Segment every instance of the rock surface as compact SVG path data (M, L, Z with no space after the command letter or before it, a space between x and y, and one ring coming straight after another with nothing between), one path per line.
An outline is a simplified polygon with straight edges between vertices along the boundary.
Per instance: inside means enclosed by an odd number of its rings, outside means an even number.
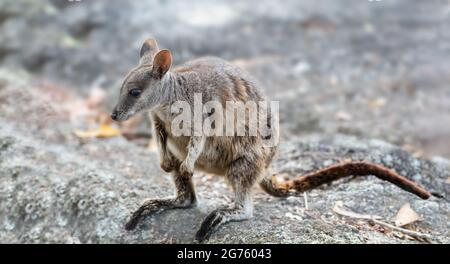
M147 219L133 232L125 232L122 225L130 213L144 198L169 196L173 191L170 177L161 171L156 152L119 137L107 139L80 140L73 135L77 122L62 110L65 104L76 102L78 98L65 94L60 101L44 96L48 85L29 83L23 77L24 83L3 77L0 89L0 112L5 113L0 118L0 241L14 243L162 243L191 242L197 228L207 213L217 206L229 203L231 194L223 179L201 174L194 176L200 203L198 208L169 211ZM227 225L216 233L209 242L214 243L398 243L419 242L369 224L365 222L339 216L332 211L336 202L340 201L356 212L382 216L385 222L393 223L393 218L401 206L408 202L423 219L409 227L433 235L429 242L440 243L449 243L449 205L448 201L450 172L448 160L429 161L413 157L404 150L380 140L361 140L352 136L319 134L300 139L292 139L281 144L280 152L272 167L277 174L296 175L346 159L364 159L384 164L417 181L428 189L444 198L433 197L424 201L387 183L371 177L359 179L345 179L307 193L308 209L302 197L293 197L283 200L271 197L255 187L255 217L251 220ZM40 117L46 113L49 117L41 123L30 121ZM0 77L13 75L0 73ZM23 122L15 122L19 116ZM26 103L32 97L32 103ZM41 108L47 105L46 111Z
M393 1L329 0L304 1L286 0L282 4L269 0L230 1L218 0L167 1L163 0L134 1L116 0L106 1L6 0L0 2L0 242L117 243L164 243L191 242L196 229L209 211L230 201L231 194L222 179L200 174L194 177L201 203L198 208L172 211L147 219L135 232L125 232L122 227L128 215L143 199L166 196L174 192L170 177L160 170L155 151L120 137L87 140L77 138L73 132L98 126L98 116L110 111L115 102L122 77L137 61L138 51L143 39L155 37L162 47L172 49L175 64L204 55L215 55L229 60L247 70L261 82L270 98L280 101L282 140L279 154L273 165L274 171L281 176L290 177L347 159L368 160L381 163L418 182L439 196L424 201L389 184L371 177L342 180L307 193L308 209L302 196L282 200L270 197L255 186L255 217L250 221L228 224L212 237L211 243L398 243L423 242L360 220L339 216L331 210L339 200L356 212L381 216L389 224L402 205L408 203L423 219L406 227L433 235L429 242L449 244L450 96L448 87L450 62L447 58L450 50L450 2L437 0L421 1L397 0ZM144 121L141 129L149 129ZM100 106L91 101L103 101Z

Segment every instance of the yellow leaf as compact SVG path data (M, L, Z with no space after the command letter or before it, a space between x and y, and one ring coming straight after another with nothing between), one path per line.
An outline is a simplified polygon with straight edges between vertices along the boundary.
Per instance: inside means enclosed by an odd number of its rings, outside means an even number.
M394 221L396 226L400 226L400 227L414 222L418 220L420 220L420 216L412 209L409 203L406 203L401 207L396 216Z
M98 129L91 130L85 131L76 130L74 133L75 133L75 135L81 138L93 138L95 137L100 138L104 138L113 137L121 135L121 131L113 127L108 124L101 124Z
M377 98L369 101L369 106L373 108L380 108L386 105L387 103L387 99L385 98Z
M109 125L103 124L100 127L100 131L97 137L112 137L121 135L121 131Z

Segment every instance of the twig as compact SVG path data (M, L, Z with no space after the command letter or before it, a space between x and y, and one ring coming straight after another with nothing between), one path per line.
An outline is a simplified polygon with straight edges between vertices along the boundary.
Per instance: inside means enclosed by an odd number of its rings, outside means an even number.
M341 201L337 201L333 209L334 212L340 215L346 216L352 218L368 220L372 221L375 223L380 225L405 234L411 236L419 238L431 239L432 237L431 235L422 233L415 231L410 230L395 226L392 225L379 220L377 220L382 218L380 216L372 215L367 215L359 214L350 210L346 209Z
M308 201L307 194L305 191L303 194L304 202L306 211L307 210L309 209Z
M432 237L431 235L410 230L392 225L375 219L371 219L373 222L382 226L384 226L393 230L401 232L407 235L419 238L431 239Z
M349 217L359 219L372 220L377 219L381 219L382 217L374 215L372 215L360 214L352 211L344 207L344 205L342 201L337 201L333 209L333 211L337 213L338 214Z

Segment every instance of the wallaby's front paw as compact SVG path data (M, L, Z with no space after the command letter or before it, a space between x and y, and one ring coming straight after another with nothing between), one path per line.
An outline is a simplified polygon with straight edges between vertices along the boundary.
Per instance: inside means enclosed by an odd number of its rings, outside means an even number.
M174 170L175 166L169 161L165 160L160 163L160 165L161 169L166 172L168 173Z
M193 174L194 168L187 163L186 162L182 162L179 169L179 173L185 178L188 178L192 176Z

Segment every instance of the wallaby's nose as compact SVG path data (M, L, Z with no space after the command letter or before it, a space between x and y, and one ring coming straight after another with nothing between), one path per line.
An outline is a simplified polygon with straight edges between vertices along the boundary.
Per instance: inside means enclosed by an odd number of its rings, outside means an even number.
M117 118L117 112L115 111L113 111L111 115L111 119L115 120L116 122Z

